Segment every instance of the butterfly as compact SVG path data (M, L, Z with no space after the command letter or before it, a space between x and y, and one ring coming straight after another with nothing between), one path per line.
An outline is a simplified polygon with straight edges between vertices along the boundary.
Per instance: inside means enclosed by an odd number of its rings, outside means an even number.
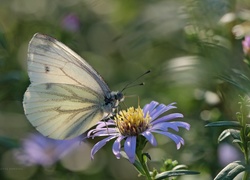
M31 83L25 92L23 101L24 113L31 124L43 135L55 139L68 139L76 137L82 134L95 125L101 120L109 117L113 115L118 105L124 98L122 91L111 91L100 75L82 58L68 47L62 43L51 37L40 33L36 33L31 40L28 47L28 75Z

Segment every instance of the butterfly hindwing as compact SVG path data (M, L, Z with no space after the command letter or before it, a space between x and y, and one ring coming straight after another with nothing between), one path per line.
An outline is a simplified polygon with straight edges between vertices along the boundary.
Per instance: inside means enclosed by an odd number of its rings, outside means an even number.
M69 84L49 83L44 84L37 84L35 85L31 84L25 93L24 98L23 106L27 117L33 126L40 132L44 135L50 137L57 139L61 139L72 138L80 135L93 126L105 116L105 114L100 106L102 102L100 95L91 90L91 89Z

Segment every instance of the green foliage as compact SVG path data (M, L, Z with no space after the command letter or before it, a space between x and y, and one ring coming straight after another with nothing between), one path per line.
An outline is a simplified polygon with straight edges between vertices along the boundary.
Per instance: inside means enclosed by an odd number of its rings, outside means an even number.
M238 161L234 161L236 162L233 162L229 164L216 176L214 180L231 180L235 178L238 174L246 170L247 169L245 164L242 163Z
M249 135L249 124L247 124L247 122L250 110L249 109L249 99L246 95L245 97L241 97L240 96L241 100L239 103L240 107L240 112L237 113L237 120L239 121L223 121L210 123L205 126L208 127L230 127L230 129L226 129L220 134L218 138L218 142L224 141L227 137L231 136L233 139L232 143L237 144L245 158L245 162L240 161L236 161L227 165L224 169L221 170L215 178L215 180L226 180L233 179L242 172L245 172L244 175L243 179L245 180L249 179L249 140L250 142Z
M240 139L240 132L239 130L231 129L227 129L223 131L218 138L218 142L220 142L227 138L227 137L231 135L233 137L234 141L238 141L239 143Z
M178 176L191 175L196 175L200 173L196 171L185 170L187 169L187 166L185 165L179 165L177 161L173 161L170 159L166 159L168 160L165 160L162 167L160 168L161 172L157 172L157 170L154 170L152 174L153 179L157 180L169 178L171 177L172 180L176 179Z
M5 137L0 137L0 146L6 148L7 149L11 149L19 147L19 142L18 144L17 140L11 138Z
M27 49L28 43L34 33L38 32L50 35L63 42L85 59L101 74L112 90L120 90L131 80L150 69L152 73L144 77L145 86L130 88L125 91L126 99L122 107L128 107L138 103L138 95L141 106L152 100L164 103L177 102L179 109L187 122L191 124L190 132L179 132L185 140L185 146L178 151L164 137L156 139L159 143L156 149L146 146L146 150L152 150L150 162L148 155L143 156L157 169L161 169L162 159L175 159L201 174L196 177L207 180L216 177L219 169L223 169L218 156L218 146L217 141L228 141L230 137L235 145L245 152L250 136L249 119L241 119L234 113L241 110L237 104L239 100L238 95L249 95L250 83L249 59L245 57L242 47L242 39L247 33L248 25L241 23L249 21L249 2L245 0L234 1L222 0L207 0L125 1L109 0L105 1L49 0L37 1L27 0L23 1L17 0L10 1L2 0L0 8L0 123L1 131L0 146L0 163L2 168L19 167L18 163L10 155L28 134L36 131L25 118L23 114L22 103L23 95L29 84L27 72ZM75 179L129 179L138 178L138 172L128 166L127 161L115 160L110 152L111 144L102 151L102 156L88 163L90 152L86 150L80 154L74 153L70 159L59 161L55 166L48 168L27 167L20 171L0 171L0 179L30 179L34 177L44 179L56 179L60 177L69 177L74 174ZM160 172L152 172L163 178L178 175L193 174L183 167L173 170L174 165ZM219 177L235 177L226 174L230 172L235 175L249 168L244 163L233 162ZM73 13L79 20L79 27L72 30L72 25L67 26L63 25L65 18ZM136 168L141 174L145 173L137 163ZM234 32L236 25L240 25L240 31ZM89 146L93 147L93 142L87 142ZM214 110L219 113L213 117Z
M164 179L171 177L181 176L188 175L196 175L200 173L195 171L181 170L172 170L174 171L169 171L163 172L159 174L158 173L155 177L155 180L159 180Z
M226 127L241 128L242 127L239 122L235 121L218 121L220 122L215 122L207 124L206 127Z

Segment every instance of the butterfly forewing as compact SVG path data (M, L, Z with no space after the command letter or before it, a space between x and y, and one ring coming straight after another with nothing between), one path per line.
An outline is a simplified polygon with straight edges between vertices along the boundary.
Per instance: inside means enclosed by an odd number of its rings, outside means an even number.
M25 92L23 104L25 113L28 119L35 128L44 135L52 138L59 139L73 138L85 132L103 118L111 115L114 108L113 105L113 98L108 87L101 77L87 62L66 46L55 39L51 37L36 33L30 42L28 52L28 73L30 78L31 84Z
M108 87L101 77L89 64L78 55L62 43L51 37L36 33L30 42L28 52L28 71L31 83L35 84L48 83L58 83L79 85L83 85L87 86L96 91L104 93L110 92Z

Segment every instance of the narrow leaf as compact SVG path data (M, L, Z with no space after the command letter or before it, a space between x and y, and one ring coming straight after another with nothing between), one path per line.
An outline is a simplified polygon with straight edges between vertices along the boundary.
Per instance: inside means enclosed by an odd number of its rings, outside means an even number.
M227 129L225 130L220 134L218 138L218 142L220 142L227 138L227 137L231 135L231 134L229 130L230 129Z
M218 142L220 142L224 140L226 138L231 135L235 140L240 140L240 131L239 130L231 129L227 129L223 131L218 138Z
M146 163L148 157L149 160L151 160L151 155L150 157L149 153L144 153L142 154L144 159L145 156L147 158L143 160L145 160Z
M235 162L229 164L220 172L219 173L215 178L214 180L231 180L235 178L238 174L246 170L246 168L244 164L239 161L235 161Z
M241 128L242 126L238 123L240 122L234 121L220 121L218 122L213 122L206 125L204 126L207 127L234 127Z
M146 175L142 166L139 161L135 160L135 162L133 164L136 169L141 175L145 176Z
M138 160L135 160L135 162L133 164L135 168L141 175L145 176L146 175L143 168L141 164ZM129 161L129 159L127 155L124 151L121 151L121 156Z
M9 148L17 148L19 145L17 141L13 139L7 137L1 136L0 139L0 144L2 147Z
M178 170L185 169L189 168L185 165L178 165L174 167L173 170Z
M164 179L170 177L176 176L189 175L195 175L200 174L200 173L196 171L182 170L176 170L174 171L167 171L160 173L155 176L155 180L159 180Z
M239 144L243 144L243 142L242 141L237 139L238 140L234 140L231 142Z
M235 86L241 90L243 90L245 93L247 91L246 88L245 88L241 85L235 81L234 80L233 81L231 77L221 76L219 76L220 79L231 84Z

